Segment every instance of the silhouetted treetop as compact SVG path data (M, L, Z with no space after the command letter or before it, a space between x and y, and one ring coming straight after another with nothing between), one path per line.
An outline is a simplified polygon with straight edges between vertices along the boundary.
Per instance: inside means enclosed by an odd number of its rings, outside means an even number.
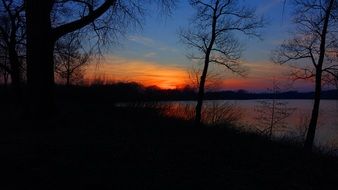
M337 78L338 64L338 39L337 37L338 33L337 29L338 25L338 5L336 0L293 0L295 10L293 20L293 21L296 26L293 37L282 44L279 49L274 52L274 56L273 58L276 63L282 64L289 63L296 69L291 74L294 79L307 79L314 80L315 84L315 92L313 109L304 148L309 151L311 151L313 145L319 112L322 87L323 83L333 81Z
M209 65L211 63L224 66L227 69L235 73L244 76L245 70L240 64L242 48L235 34L240 33L246 35L260 37L259 31L264 25L264 19L256 17L255 10L246 7L238 1L232 0L225 1L219 0L190 0L190 4L196 10L196 14L191 23L190 27L181 31L180 35L181 41L194 51L190 57L191 59L200 60L204 62L203 70L199 82L199 88L198 99L196 109L196 125L199 125L201 120L201 115L205 86Z
M174 4L175 0L164 0L160 1L146 0L46 0L42 1L30 0L25 0L25 6L27 25L27 76L30 96L31 112L40 112L41 114L52 113L53 106L54 65L53 61L55 44L59 39L67 34L77 31L89 35L88 45L92 42L100 50L103 44L108 44L115 41L120 34L125 34L126 29L133 25L139 25L151 3L162 3L163 10L169 11Z
M53 6L51 17L53 22L52 25L54 29L54 35L56 39L70 32L81 29L85 29L88 32L94 32L97 36L97 40L103 44L110 42L109 40L116 40L120 34L121 35L125 34L127 28L134 27L142 27L142 22L147 11L151 11L147 7L151 4L158 3L163 11L170 12L175 4L175 0L163 0L159 1L149 0L56 0Z

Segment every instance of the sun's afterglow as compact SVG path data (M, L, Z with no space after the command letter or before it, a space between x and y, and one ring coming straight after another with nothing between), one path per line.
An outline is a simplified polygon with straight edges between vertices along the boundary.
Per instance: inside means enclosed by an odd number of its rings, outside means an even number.
M133 82L137 82L142 84L146 86L156 86L163 89L174 89L183 87L186 83L187 75L187 71L183 68L176 66L160 64L152 62L148 62L140 60L134 60L126 59L115 57L109 57L104 62L97 65L91 65L87 70L86 78L89 80L94 80L99 78L108 81L117 82L115 81Z
M135 59L124 58L113 56L109 56L97 64L91 64L86 70L85 79L90 83L96 80L100 80L105 83L118 82L136 82L146 86L156 86L162 89L177 89L182 88L188 85L193 86L195 85L189 76L189 67L172 63L160 63ZM272 86L272 79L276 79L279 81L284 82L288 80L288 76L284 74L289 72L287 67L278 65L268 62L255 62L249 63L242 63L244 67L248 68L247 74L244 78L230 72L225 72L227 68L218 68L220 75L215 81L211 81L212 90L235 90L244 89L250 91L265 91ZM305 83L299 83L299 88L308 88Z

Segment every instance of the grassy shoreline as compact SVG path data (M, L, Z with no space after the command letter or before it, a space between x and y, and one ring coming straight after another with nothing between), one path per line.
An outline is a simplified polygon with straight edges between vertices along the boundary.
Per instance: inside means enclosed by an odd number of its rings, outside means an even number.
M156 110L141 108L121 108L99 103L67 102L67 104L58 104L58 112L54 118L34 120L2 118L3 124L0 130L1 138L1 155L3 167L3 171L6 175L3 189L32 189L32 187L42 187L46 189L60 189L66 187L76 189L128 189L132 188L141 189L160 189L195 188L210 189L223 187L229 189L335 189L338 185L338 159L330 156L319 153L308 155L303 152L301 148L286 142L272 142L255 134L245 133L226 127L206 127L197 129L189 122L161 116Z

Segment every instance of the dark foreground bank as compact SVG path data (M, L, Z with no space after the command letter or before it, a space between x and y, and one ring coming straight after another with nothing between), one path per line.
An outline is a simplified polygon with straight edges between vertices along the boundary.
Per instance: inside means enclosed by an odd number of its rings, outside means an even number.
M117 108L107 104L81 103L68 102L58 104L58 112L53 119L42 118L38 120L20 119L15 119L8 117L1 117L0 139L1 157L2 189L33 189L37 188L52 189L201 189L336 189L338 185L338 162L336 158L318 154L308 155L304 154L301 149L295 146L278 143L273 143L255 135L246 134L224 127L219 128L211 127L196 129L188 122L162 117L154 110L135 108Z

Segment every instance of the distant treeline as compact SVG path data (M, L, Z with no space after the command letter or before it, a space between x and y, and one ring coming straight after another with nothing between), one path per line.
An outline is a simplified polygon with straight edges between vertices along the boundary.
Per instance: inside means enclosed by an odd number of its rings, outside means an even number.
M84 86L69 86L57 85L55 89L55 98L58 100L71 101L75 100L92 101L94 102L99 101L113 102L136 101L167 101L190 100L196 100L197 92L192 88L188 87L181 89L164 90L155 86L147 87L137 83L128 83L121 82L112 84ZM243 90L236 91L215 91L205 93L205 100L237 100L260 99L270 99L274 98L279 99L313 99L314 92L307 92L289 91L276 94L268 93L256 93ZM338 90L328 90L322 92L322 99L338 99ZM2 100L7 99L4 96L10 97L10 87L0 86L0 95Z
M206 93L207 99L237 99L241 100L250 99L274 99L272 98L279 99L313 99L314 95L314 92L303 92L293 91L281 92L277 94L267 93L254 93L240 90L238 91L226 91L210 92ZM325 91L322 91L322 94L321 99L338 99L338 90L329 90Z
M80 86L73 86L69 87L63 86L57 86L56 91L56 96L67 99L72 98L79 99L84 98L89 100L122 101L166 101L189 100L196 100L197 94L196 90L188 86L182 89L173 89L163 90L156 86L146 87L137 83L124 83L120 82L120 83L102 85ZM205 95L205 99L210 100L236 100L259 99L270 99L274 98L279 99L313 99L314 92L305 92L289 91L276 94L266 93L255 93L242 90L236 91L219 91L207 92ZM322 99L338 99L338 90L322 91Z

